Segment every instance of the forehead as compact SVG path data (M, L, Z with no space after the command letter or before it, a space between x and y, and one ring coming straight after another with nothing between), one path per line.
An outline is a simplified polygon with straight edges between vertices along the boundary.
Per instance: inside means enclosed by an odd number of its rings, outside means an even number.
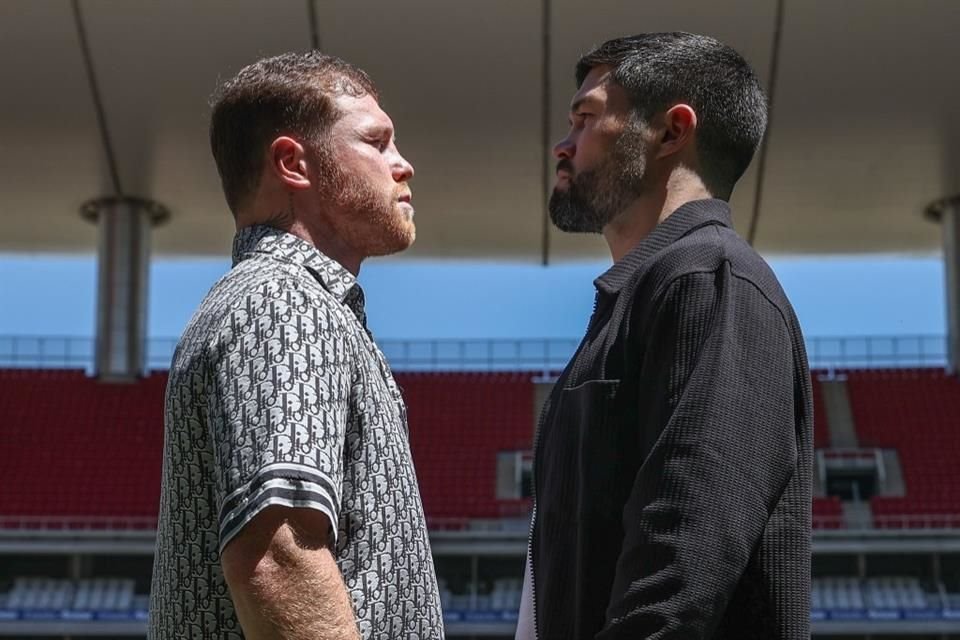
M341 94L334 99L334 103L342 115L334 126L350 128L393 128L393 124L390 118L381 108L375 98L368 94L358 97Z
M625 90L612 79L613 67L609 65L600 65L591 69L585 78L581 86L571 100L571 110L575 110L579 105L594 105L609 111L615 111L626 110L629 106L629 101Z

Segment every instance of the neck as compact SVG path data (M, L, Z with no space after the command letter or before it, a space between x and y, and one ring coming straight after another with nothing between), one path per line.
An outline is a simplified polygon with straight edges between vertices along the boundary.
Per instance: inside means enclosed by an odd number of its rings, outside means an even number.
M671 176L666 183L655 189L649 190L633 201L629 207L615 217L603 230L604 237L609 247L613 261L617 262L649 235L657 225L665 220L684 203L714 197L699 180L690 181Z
M266 225L289 233L305 241L329 258L333 259L355 276L359 275L362 257L322 224L309 224L298 216L292 202L287 208L271 207L260 207L254 210L239 212L236 218L236 229L257 225Z
M355 276L358 276L363 258L327 229L318 229L297 220L288 230L288 232L304 240L315 247L322 253L337 262Z

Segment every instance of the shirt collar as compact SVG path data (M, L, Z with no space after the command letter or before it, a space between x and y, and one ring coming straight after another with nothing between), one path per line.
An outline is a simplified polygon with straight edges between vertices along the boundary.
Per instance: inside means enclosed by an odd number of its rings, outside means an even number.
M688 202L682 205L655 227L651 233L603 274L593 282L599 291L615 296L647 259L696 229L711 224L717 224L728 227L732 226L731 211L727 202L717 199L707 199Z
M326 256L315 247L299 237L275 228L264 225L255 225L239 229L234 237L232 254L234 266L255 254L266 255L278 260L303 266L313 274L320 284L342 303L356 303L363 304L362 292L350 294L354 288L359 289L356 277L336 261Z

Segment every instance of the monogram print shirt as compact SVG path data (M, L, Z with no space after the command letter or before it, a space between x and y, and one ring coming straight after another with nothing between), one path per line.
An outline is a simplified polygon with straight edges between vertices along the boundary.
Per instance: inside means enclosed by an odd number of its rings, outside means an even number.
M362 290L348 271L300 238L262 225L239 230L234 242L233 267L211 290L189 324L173 357L165 402L165 444L162 490L148 632L153 639L198 638L238 639L243 637L220 566L220 552L268 504L320 510L329 518L333 532L331 541L363 638L443 638L442 615L426 525L408 443L405 405L383 356L366 329Z

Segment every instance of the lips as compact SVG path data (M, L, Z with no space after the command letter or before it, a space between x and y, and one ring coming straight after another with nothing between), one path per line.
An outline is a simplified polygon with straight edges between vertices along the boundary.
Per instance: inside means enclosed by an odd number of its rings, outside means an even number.
M401 205L401 209L408 218L412 220L414 213L414 208L411 202L412 198L412 194L408 192L407 193L403 193L397 197L397 203Z

